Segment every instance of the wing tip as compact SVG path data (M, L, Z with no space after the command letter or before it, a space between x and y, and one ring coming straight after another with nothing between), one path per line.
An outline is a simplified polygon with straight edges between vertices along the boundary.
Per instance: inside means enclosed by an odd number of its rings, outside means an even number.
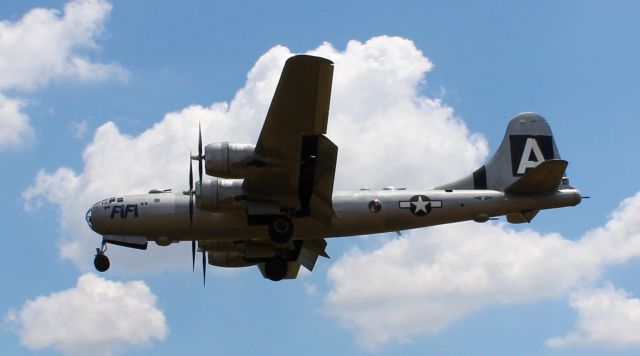
M287 59L287 63L293 63L291 62L302 63L302 62L313 63L331 65L331 67L334 63L334 62L326 58L322 57L305 54L297 54Z

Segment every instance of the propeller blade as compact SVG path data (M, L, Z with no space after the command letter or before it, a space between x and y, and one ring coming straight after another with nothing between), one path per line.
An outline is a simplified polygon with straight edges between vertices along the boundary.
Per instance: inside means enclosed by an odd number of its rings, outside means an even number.
M189 191L193 191L193 171L191 162L190 160L190 164L189 181ZM191 153L190 151L190 155L191 157Z
M204 158L202 151L202 141L201 126L199 122L199 138L198 145L199 169L199 178L200 182L202 182L203 168L203 162L202 162Z
M193 168L190 160L189 184L189 215L190 227L192 227L193 219L193 193L194 195L193 186Z
M206 286L206 270L207 266L206 259L206 253L203 249L202 253L202 257L203 275L203 285Z
M195 271L195 262L196 246L196 242L194 239L192 242L192 270Z
M198 156L201 157L202 157L202 140L201 129L201 125L199 122L199 133L198 150Z
M190 227L192 227L193 219L193 194L194 193L190 192L189 197L189 215Z
M200 159L199 162L199 166L198 164L199 170L199 178L200 182L202 182L203 168L203 159Z

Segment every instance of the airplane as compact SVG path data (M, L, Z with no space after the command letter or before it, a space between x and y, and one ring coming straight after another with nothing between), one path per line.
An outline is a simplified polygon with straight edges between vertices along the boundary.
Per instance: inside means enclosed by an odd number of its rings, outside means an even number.
M301 265L312 271L319 256L328 258L326 238L331 238L392 232L471 220L482 223L503 215L512 224L529 223L540 210L578 205L582 198L579 191L571 187L565 173L568 163L560 158L550 127L542 116L529 112L518 114L509 123L503 140L494 156L474 172L456 181L425 190L411 190L389 187L379 190L333 191L338 147L326 136L334 63L325 58L297 54L286 61L256 145L225 142L211 143L202 148L202 132L199 127L198 154L190 157L189 189L181 193L153 188L149 193L108 198L94 204L86 213L86 220L92 230L102 236L101 247L97 248L94 263L99 272L107 271L111 264L105 253L108 244L146 250L149 240L162 247L183 241L191 241L192 267L195 271L196 250L202 253L203 280L206 284L206 266L233 267L258 266L263 276L274 281L296 278ZM192 161L198 161L198 180L194 183Z

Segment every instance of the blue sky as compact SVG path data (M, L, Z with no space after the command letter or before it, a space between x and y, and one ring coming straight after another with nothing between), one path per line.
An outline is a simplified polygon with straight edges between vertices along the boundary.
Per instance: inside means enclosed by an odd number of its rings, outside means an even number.
M0 11L0 120L8 135L0 131L0 164L4 169L0 191L5 247L0 253L0 274L6 285L0 297L0 354L112 352L119 354L301 354L563 354L637 354L640 338L624 333L640 328L638 221L637 113L640 49L639 5L629 0L610 5L595 1L485 2L402 2L364 1L238 2L96 1L3 1ZM328 134L341 146L337 186L342 189L396 185L424 188L471 171L498 146L509 118L522 111L537 111L550 121L562 157L568 160L572 183L592 198L576 207L542 213L528 226L460 225L420 230L398 238L386 235L329 240L330 260L320 260L313 273L292 281L271 284L253 268L232 272L209 269L207 288L190 269L189 245L183 244L149 253L109 250L115 268L97 277L91 274L90 261L100 239L78 222L91 202L105 196L146 191L159 185L182 190L186 184L186 153L196 145L197 121L203 121L205 141L252 141L261 123L283 61L289 54L310 52L327 56L337 63ZM93 287L123 293L105 303L142 303L129 315L117 312L110 321L126 319L148 331L137 339L97 327L84 334L43 337L55 334L28 312L30 304L37 311L65 310L70 316L59 321L62 330L95 304L74 303L65 297ZM494 259L497 277L489 273L486 289L473 289L473 271L486 272ZM447 268L444 281L402 272L421 268ZM407 278L396 285L375 273L386 265ZM397 155L408 156L393 173L379 167ZM429 251L449 252L465 260L453 266ZM367 136L377 137L383 150L367 154ZM358 143L343 139L359 133L354 127L365 131ZM386 283L398 293L373 288L375 282ZM514 280L502 271L522 271ZM101 335L95 345L85 340L92 335ZM147 319L160 312L165 321ZM71 15L73 5L86 11ZM405 309L416 317L397 316ZM605 305L618 306L621 316ZM404 259L389 258L396 251Z

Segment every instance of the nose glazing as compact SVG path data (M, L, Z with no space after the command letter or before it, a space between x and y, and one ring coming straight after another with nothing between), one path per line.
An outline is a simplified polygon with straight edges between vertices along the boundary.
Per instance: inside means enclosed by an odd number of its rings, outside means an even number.
M85 218L86 221L90 228L92 228L92 212L93 208L89 208L86 213Z

